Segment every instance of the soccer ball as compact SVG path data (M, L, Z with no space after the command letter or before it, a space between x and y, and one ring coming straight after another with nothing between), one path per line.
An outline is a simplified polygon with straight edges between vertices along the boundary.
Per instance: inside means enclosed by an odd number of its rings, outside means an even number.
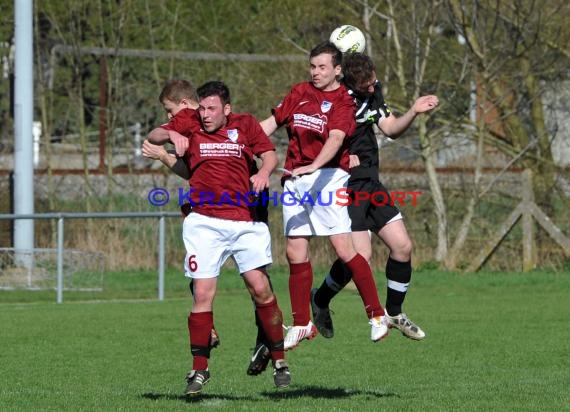
M365 48L365 37L361 30L354 26L350 25L343 25L336 28L332 33L329 40L343 53L363 52Z

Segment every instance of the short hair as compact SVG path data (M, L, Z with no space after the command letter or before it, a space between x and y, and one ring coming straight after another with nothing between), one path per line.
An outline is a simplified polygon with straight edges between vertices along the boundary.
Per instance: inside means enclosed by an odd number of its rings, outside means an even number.
M183 99L187 99L196 101L197 99L196 91L194 87L190 81L182 79L169 79L165 84L159 96L159 102L162 103L166 100L172 101L177 104L181 102Z
M370 57L362 53L347 53L344 57L343 68L342 66L343 76L343 81L347 87L353 90L358 86L369 81L376 69L375 65Z
M223 105L230 103L230 93L229 89L223 82L219 81L209 81L199 87L197 90L198 97L200 100L211 96L218 96L220 99Z
M342 65L342 60L343 56L341 51L330 41L326 41L321 43L320 43L313 48L310 52L309 59L317 56L323 54L329 54L331 55L333 67L335 67L338 65Z

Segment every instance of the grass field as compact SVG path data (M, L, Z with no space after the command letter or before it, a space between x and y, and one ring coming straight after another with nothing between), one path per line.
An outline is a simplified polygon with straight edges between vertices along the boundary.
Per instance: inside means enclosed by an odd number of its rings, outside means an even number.
M314 411L431 410L444 411L472 410L489 411L551 411L570 410L570 329L570 275L566 273L485 273L461 275L431 271L416 272L406 305L407 313L424 328L428 336L423 342L410 341L394 330L382 343L372 344L360 299L354 290L343 291L333 303L336 337L306 341L288 355L294 382L288 390L275 390L270 372L254 378L245 374L255 336L251 303L238 277L232 273L222 275L215 311L215 322L223 343L213 351L210 366L212 377L202 396L188 401L181 394L185 386L184 377L190 366L186 320L189 303L184 279L173 272L167 275L166 301L155 301L156 275L152 273L107 273L104 292L98 294L66 293L64 305L54 304L54 292L0 291L0 409L4 411L93 411L180 411L197 410ZM290 319L286 272L273 269L272 278L288 323ZM385 280L378 277L382 298ZM314 281L320 283L322 274Z

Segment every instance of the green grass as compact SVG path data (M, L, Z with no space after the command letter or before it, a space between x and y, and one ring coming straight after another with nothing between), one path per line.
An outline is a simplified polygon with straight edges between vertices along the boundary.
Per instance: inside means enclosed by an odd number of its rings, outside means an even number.
M232 272L222 274L215 310L215 322L223 343L213 351L210 363L212 378L201 397L187 401L182 395L185 374L191 367L185 318L190 306L185 280L173 271L168 274L165 302L156 301L156 275L150 272L106 274L104 293L66 293L64 305L54 304L54 292L0 292L0 366L0 404L5 411L114 410L134 411L243 410L269 411L474 410L486 411L495 410L570 410L569 381L569 359L570 277L563 273L481 273L467 276L433 271L416 271L406 306L407 313L429 334L423 342L414 342L393 331L386 341L373 345L359 296L351 290L343 291L333 303L336 336L330 340L319 337L288 353L293 379L290 389L275 391L270 372L254 378L245 374L255 336L251 303L239 278ZM287 323L290 317L286 272L273 269L272 277ZM382 297L385 282L378 277Z

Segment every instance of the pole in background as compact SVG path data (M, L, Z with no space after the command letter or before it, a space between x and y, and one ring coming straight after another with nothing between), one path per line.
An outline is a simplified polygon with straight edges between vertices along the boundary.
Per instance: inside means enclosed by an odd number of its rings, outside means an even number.
M33 116L34 110L33 87L33 0L14 0L15 12L15 71L14 116L14 214L34 214L33 153ZM31 269L33 262L33 254L29 252L34 249L34 220L17 219L14 224L14 245L16 262Z
M34 121L32 130L33 140L33 162L34 168L38 168L40 161L40 142L42 131L42 124L38 121Z
M99 170L104 171L105 169L106 145L107 127L107 105L108 101L107 90L107 65L106 56L102 55L99 59L100 72L99 81L99 164L98 166Z

